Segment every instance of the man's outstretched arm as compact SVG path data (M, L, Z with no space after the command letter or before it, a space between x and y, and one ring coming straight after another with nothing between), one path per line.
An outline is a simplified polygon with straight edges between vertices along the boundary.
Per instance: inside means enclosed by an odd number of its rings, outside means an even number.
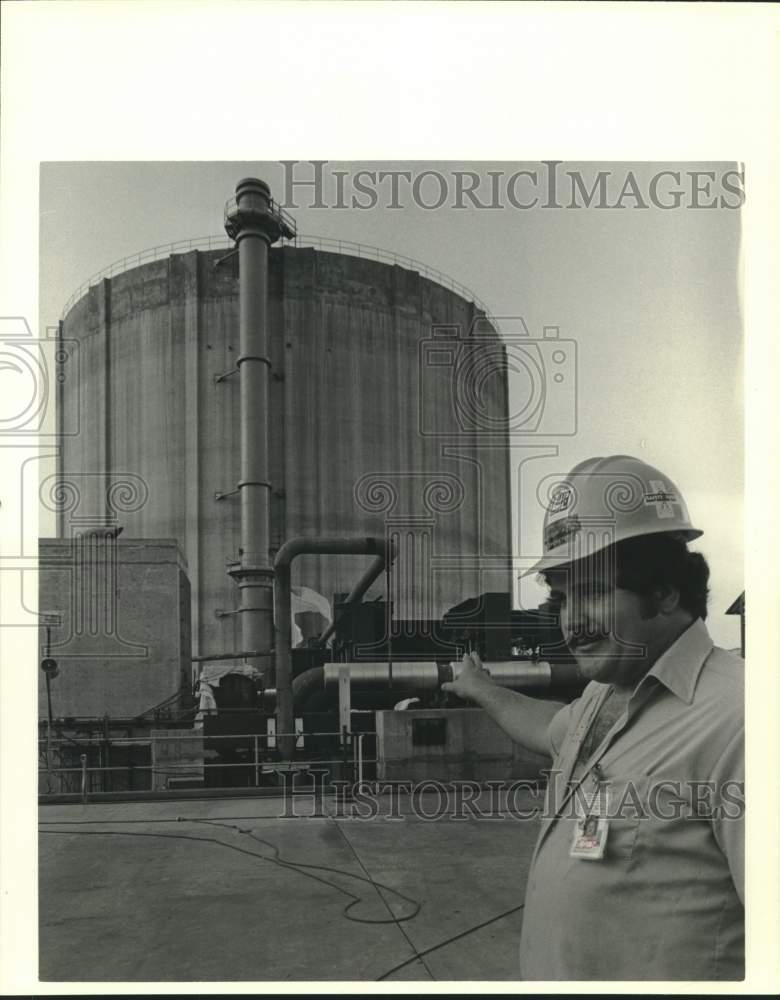
M550 721L564 705L527 696L496 684L484 669L477 653L464 655L462 669L456 681L442 683L442 690L450 691L459 697L473 701L486 712L513 741L532 751L549 756L552 752L547 732Z

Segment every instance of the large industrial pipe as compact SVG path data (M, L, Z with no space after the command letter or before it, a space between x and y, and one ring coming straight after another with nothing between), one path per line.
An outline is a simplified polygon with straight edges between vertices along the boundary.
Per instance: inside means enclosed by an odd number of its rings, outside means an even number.
M322 538L300 537L286 541L278 551L274 561L274 599L275 679L277 696L277 723L281 734L278 742L283 758L288 759L292 757L295 743L291 653L292 608L291 591L291 563L296 556L303 554L368 554L377 556L377 562L381 559L380 573L386 562L395 556L391 543L379 538Z
M238 584L243 649L266 652L270 650L273 630L272 571L269 554L269 496L271 487L268 469L268 387L270 363L268 354L267 309L268 247L281 237L293 234L290 225L272 202L268 185L259 179L248 178L238 182L235 198L226 205L225 229L238 244L239 272L240 347L237 363L240 385L240 479L238 484L241 518L239 561L229 572ZM267 671L267 660L252 657L247 661L261 672Z
M456 661L440 665L435 662L393 662L391 675L389 666L386 662L344 663L326 663L323 668L323 682L326 687L337 684L340 670L347 666L351 683L358 687L388 687L391 682L400 689L417 691L436 690L443 682L456 680L462 669L462 662ZM498 685L512 689L544 689L550 686L552 676L551 665L546 662L516 661L483 663L483 667Z
M496 684L515 690L536 689L545 689L551 686L554 676L554 670L550 663L543 661L497 661L483 663L483 667ZM453 661L442 668L441 682L457 679L463 667L462 661Z
M338 684L340 670L345 668L349 671L350 683L359 689L388 689L391 683L401 691L435 691L443 683L456 679L462 668L462 662L456 661L447 664L401 661L392 663L392 676L387 662L346 663L335 662L309 669L295 678L293 684L294 705L298 710L312 692L318 689L333 688ZM513 690L543 690L571 685L579 679L576 665L526 661L498 661L482 663L485 669L496 683Z
M440 683L438 665L434 662L392 662L392 674L388 662L341 663L337 662L323 664L323 681L325 688L339 684L339 671L346 668L349 672L350 683L357 688L375 688L379 687L387 689L391 686L400 690L435 691Z

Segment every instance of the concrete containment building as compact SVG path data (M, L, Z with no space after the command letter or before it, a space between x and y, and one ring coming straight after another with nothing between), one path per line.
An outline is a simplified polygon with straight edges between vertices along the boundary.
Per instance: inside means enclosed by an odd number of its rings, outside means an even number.
M267 295L269 557L293 536L393 536L398 549L391 588L395 618L435 619L456 603L488 591L510 592L511 529L506 370L501 338L469 297L410 268L360 255L301 245L285 245L268 250ZM60 390L60 489L71 480L77 485L79 518L101 518L122 482L134 483L135 503L126 503L117 517L127 539L175 539L185 557L192 595L193 654L212 655L242 649L236 587L227 570L240 559L240 522L239 259L224 249L171 254L99 281L71 307L62 321L61 336L72 363ZM293 581L327 597L350 591L367 565L365 556L301 556L293 566ZM69 537L73 503L60 511L58 535ZM378 579L366 599L384 593L385 579Z

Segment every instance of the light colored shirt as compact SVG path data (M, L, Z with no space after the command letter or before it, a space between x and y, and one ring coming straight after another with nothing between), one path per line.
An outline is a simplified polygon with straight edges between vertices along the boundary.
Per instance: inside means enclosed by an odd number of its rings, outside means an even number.
M520 949L521 978L537 980L734 980L744 978L744 721L744 661L714 646L703 621L698 618L658 660L638 684L621 715L588 761L577 764L581 746L610 686L591 681L580 698L554 715L548 733L554 757L541 829L529 873ZM576 798L587 803L601 777L609 789L611 815L603 860L572 858L569 853L574 834ZM577 794L569 790L580 781Z

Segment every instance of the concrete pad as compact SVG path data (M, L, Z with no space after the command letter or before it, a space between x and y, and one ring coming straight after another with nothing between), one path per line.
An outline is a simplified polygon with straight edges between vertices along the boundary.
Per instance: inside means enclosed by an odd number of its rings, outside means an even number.
M400 818L350 819L329 799L321 818L286 818L282 799L219 799L46 806L40 809L40 978L45 981L239 981L244 982L374 980L412 958L390 978L414 980L512 980L516 975L521 910L440 948L435 947L522 903L527 871L538 822L514 817L425 820L414 814L408 799L401 801ZM287 865L321 865L340 872L293 867ZM434 948L431 953L414 960L415 953ZM425 811L436 811L425 799Z

